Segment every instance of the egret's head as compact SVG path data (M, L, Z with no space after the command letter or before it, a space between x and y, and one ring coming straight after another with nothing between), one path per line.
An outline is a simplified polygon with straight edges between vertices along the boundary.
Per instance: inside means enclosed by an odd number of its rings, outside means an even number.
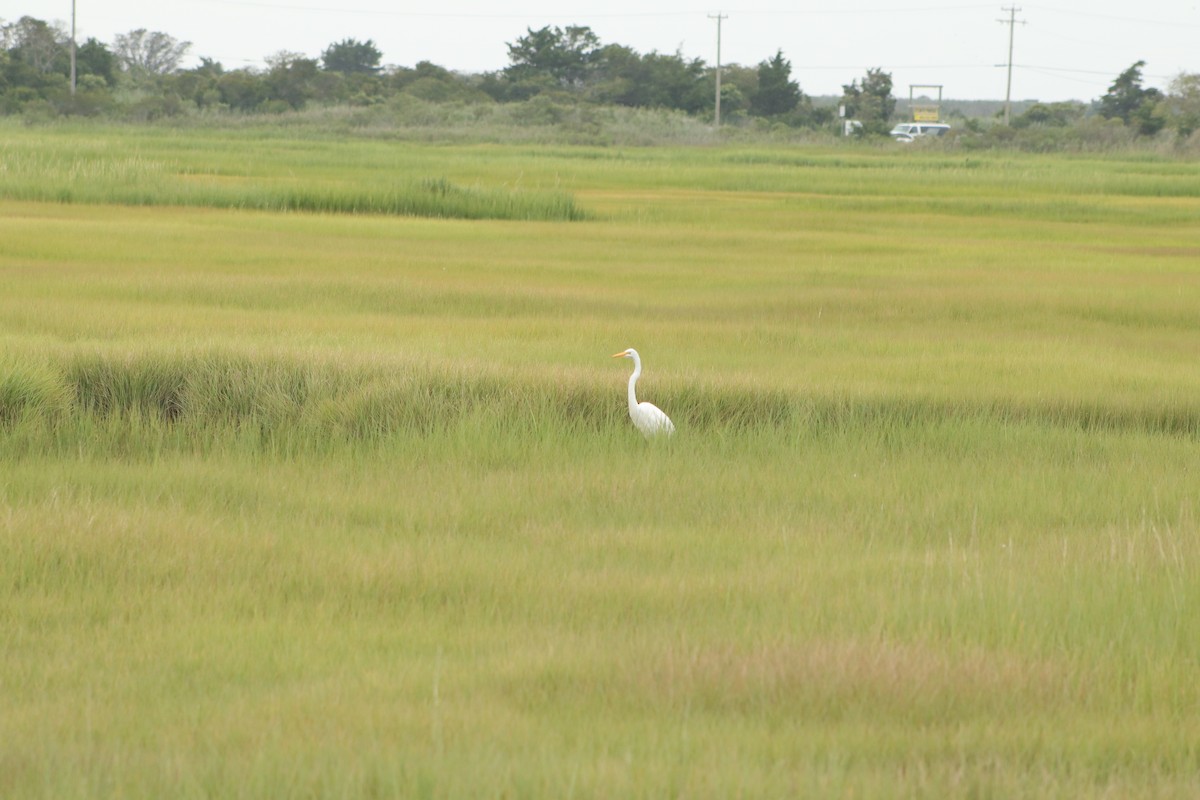
M631 348L612 355L611 358L635 358L637 355L637 351Z

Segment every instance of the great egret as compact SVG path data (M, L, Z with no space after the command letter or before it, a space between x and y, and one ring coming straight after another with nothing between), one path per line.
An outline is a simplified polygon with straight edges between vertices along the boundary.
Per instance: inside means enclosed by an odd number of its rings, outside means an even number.
M674 426L669 418L661 409L649 402L636 402L635 386L642 369L640 357L637 351L633 348L614 354L611 358L631 358L635 365L628 384L628 400L630 416L636 428L647 438L659 435L670 435L674 433Z

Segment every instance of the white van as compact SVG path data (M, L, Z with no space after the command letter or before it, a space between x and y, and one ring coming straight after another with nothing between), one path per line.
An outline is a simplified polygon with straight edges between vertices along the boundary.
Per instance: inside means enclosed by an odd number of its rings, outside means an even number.
M895 141L908 143L920 136L941 136L950 130L950 125L941 123L902 123L895 126L889 133Z

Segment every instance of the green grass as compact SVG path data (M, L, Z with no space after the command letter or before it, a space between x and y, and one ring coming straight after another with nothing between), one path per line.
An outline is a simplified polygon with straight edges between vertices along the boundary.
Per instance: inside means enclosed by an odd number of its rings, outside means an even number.
M619 149L435 146L227 131L52 129L45 151L146 159L181 175L245 171L276 197L284 183L326 197L340 179L369 193L378 175L566 193L581 212L577 222L270 211L181 202L170 182L147 181L145 204L124 205L124 176L70 182L89 202L0 201L0 637L0 793L6 797L319 796L1192 797L1200 771L1197 454L1200 438L1195 310L1200 304L1200 199L1184 188L1196 164L1139 158L1048 158L806 148ZM632 345L647 362L639 393L667 410L679 429L671 442L644 443L624 414L625 364L607 356ZM8 153L32 159L34 133L10 130Z
M380 160L346 159L346 148L333 141L306 147L281 139L253 143L258 146L243 150L231 141L226 151L213 151L203 160L189 165L176 157L197 142L170 142L171 152L142 151L115 130L106 136L84 140L72 134L58 135L41 131L28 139L15 130L2 151L5 180L0 195L6 199L68 203L198 206L252 210L391 215L469 219L578 220L584 215L569 194L553 189L533 190L515 185L459 185L442 176L408 172L408 164L378 148Z

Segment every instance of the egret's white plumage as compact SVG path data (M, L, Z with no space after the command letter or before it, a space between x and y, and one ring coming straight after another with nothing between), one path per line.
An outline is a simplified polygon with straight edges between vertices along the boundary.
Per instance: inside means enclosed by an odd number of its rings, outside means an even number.
M636 428L647 438L659 435L670 435L674 433L674 425L666 414L654 404L647 402L637 403L635 392L635 386L642 369L640 357L637 351L631 348L611 356L615 358L631 358L635 365L628 384L628 400L630 416Z

